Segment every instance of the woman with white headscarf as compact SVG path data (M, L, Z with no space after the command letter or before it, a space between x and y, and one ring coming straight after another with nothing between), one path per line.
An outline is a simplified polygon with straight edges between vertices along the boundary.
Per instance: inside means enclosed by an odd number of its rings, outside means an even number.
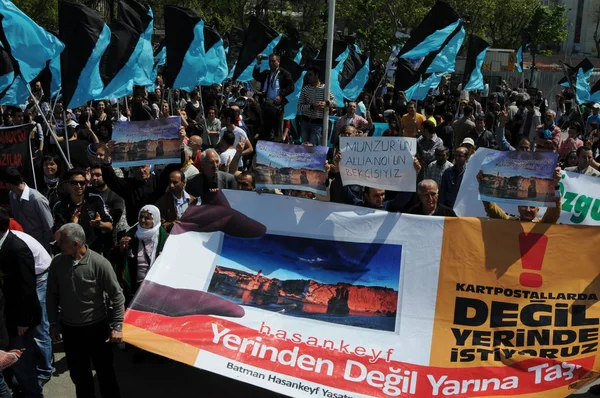
M159 209L153 205L144 205L140 211L138 217L138 224L131 229L120 241L120 247L122 255L119 263L118 275L120 278L127 298L131 298L135 293L140 284L145 278L148 272L163 249L167 237L167 233L161 224L161 218Z

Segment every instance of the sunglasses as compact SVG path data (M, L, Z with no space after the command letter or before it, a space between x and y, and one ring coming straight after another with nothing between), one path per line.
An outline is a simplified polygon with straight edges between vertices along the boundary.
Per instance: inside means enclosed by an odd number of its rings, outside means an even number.
M86 185L86 181L75 180L72 180L68 181L68 183L73 186L84 186Z

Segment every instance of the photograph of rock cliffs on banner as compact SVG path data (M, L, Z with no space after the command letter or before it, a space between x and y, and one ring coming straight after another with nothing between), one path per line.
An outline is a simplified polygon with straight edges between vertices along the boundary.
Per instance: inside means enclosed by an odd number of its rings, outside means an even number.
M289 237L269 234L257 239L241 239L225 236L220 257L209 285L208 291L240 304L295 317L343 325L391 332L395 331L402 250L402 245L391 245L333 241L296 237Z
M179 135L179 128L174 121L172 122L156 121L152 121L138 122L123 122L116 126L113 131L113 140L111 143L111 155L113 162L117 163L133 161L154 161L155 164L161 160L180 159L180 152L181 143Z

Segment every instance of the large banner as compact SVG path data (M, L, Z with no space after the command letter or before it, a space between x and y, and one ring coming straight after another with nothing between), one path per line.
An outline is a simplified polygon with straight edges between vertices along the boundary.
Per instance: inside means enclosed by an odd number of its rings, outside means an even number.
M599 324L600 265L593 250L580 250L582 238L590 248L600 244L600 235L579 227L469 218L446 218L406 215L344 205L229 190L225 197L208 198L201 206L190 207L172 233L125 316L124 336L127 342L190 365L294 397L381 397L492 396L563 397L595 377Z
M31 184L31 173L33 169L31 165L31 159L29 151L29 139L32 128L32 125L22 125L12 127L0 128L0 177L4 168L9 167L17 167L20 171L28 184ZM7 207L9 203L8 190L0 180L0 206Z
M340 172L343 184L348 185L354 184L387 190L412 192L416 191L416 172L414 168L414 156L416 152L417 143L415 138L393 137L340 137L340 149L342 156L340 163Z
M561 215L558 222L562 224L589 225L600 226L600 179L576 173L563 171L559 185L561 193ZM479 148L475 154L469 159L454 208L455 213L460 216L487 217L486 213L481 202L478 198L478 186L477 175L485 158L495 151L485 148ZM507 214L518 216L517 206L513 204L497 203ZM545 208L540 208L540 216L545 212Z
M181 118L177 116L164 119L158 119L143 121L120 122L115 124L112 135L113 140L108 144L111 149L112 163L114 167L128 167L145 165L177 163L181 163L181 143L180 134Z
M254 168L257 189L292 189L312 192L317 194L326 195L326 185L327 173L325 169L328 147L320 146L291 145L265 141L258 141L256 145L256 160Z
M525 206L542 206L555 207L555 184L554 175L558 159L558 154L550 152L504 151L495 151L484 158L478 177L479 181L479 199L489 201L514 204Z

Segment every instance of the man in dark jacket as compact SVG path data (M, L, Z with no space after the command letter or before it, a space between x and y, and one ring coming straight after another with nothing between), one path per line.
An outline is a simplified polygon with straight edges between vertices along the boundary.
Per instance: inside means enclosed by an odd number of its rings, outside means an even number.
M36 366L35 345L34 335L36 326L41 322L41 307L37 295L34 257L32 253L25 242L9 231L9 214L4 208L0 208L0 272L2 276L2 288L6 301L5 313L6 317L6 323L9 339L9 349L24 349L22 356L11 369L15 376L25 397L43 397L42 388L38 381Z
M159 182L159 178L152 172L149 165L133 167L133 178L127 178L117 177L113 169L110 165L102 165L103 178L105 182L112 191L124 199L125 203L128 224L133 225L137 223L139 210L146 204L151 203L155 203L166 190L166 184Z
M73 222L82 226L86 234L87 239L87 243L94 251L108 253L112 247L112 237L113 221L109 213L101 196L86 192L86 174L84 170L80 169L75 169L67 172L66 177L68 184L68 195L63 196L55 205L53 209L54 225L54 230L56 231L65 224Z
M220 159L218 153L213 149L208 149L202 153L201 158L202 173L195 175L189 179L186 185L186 190L189 194L199 198L206 194L212 189L237 189L237 183L234 176L232 174L224 172L218 170L220 165Z
M475 124L475 128L469 135L474 141L477 148L483 147L493 149L497 148L495 136L492 132L486 129L485 116L484 114L480 114L476 116Z
M263 123L262 128L260 133L261 139L270 140L281 137L282 133L282 124L283 108L288 101L286 97L294 92L294 82L290 73L286 70L280 67L280 56L275 54L269 54L269 69L260 73L260 67L262 56L258 55L256 65L253 71L253 79L257 81L261 84L261 91L265 93L265 98L262 104L261 109Z

